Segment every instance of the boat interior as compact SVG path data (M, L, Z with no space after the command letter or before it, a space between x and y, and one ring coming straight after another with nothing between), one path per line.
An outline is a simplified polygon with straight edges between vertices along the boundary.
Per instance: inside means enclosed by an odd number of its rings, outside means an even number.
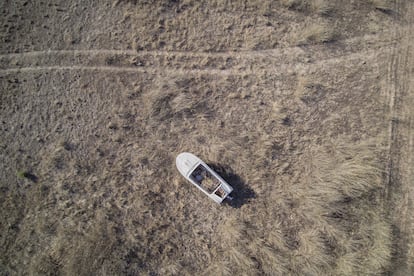
M201 164L196 167L192 173L191 172L190 178L195 182L201 187L209 193L211 193L215 191L217 187L221 184L219 179L218 179L213 175Z

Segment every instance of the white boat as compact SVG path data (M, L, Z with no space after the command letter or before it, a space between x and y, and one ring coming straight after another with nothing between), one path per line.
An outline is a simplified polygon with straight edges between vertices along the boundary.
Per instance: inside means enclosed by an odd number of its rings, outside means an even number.
M209 166L196 156L190 153L184 152L179 154L176 158L176 164L177 168L182 175L189 181L203 192L213 200L219 204L227 197L232 198L228 195L233 191L233 188L213 170Z

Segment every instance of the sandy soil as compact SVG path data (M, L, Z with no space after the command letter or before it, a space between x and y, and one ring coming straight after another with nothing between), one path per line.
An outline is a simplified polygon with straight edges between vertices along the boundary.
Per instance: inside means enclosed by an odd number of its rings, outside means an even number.
M414 150L413 32L414 4L409 1L328 1L272 1L212 1L208 3L195 1L39 1L1 1L0 91L0 249L0 275L196 275L260 274L277 275L333 275L380 274L411 275L414 269L414 205ZM233 204L217 205L183 179L175 168L174 157L182 151L193 152L218 171L235 188Z

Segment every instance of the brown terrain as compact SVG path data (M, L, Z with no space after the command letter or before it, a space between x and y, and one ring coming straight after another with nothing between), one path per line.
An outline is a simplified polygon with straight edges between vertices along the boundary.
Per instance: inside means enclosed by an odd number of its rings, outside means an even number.
M277 1L113 0L92 1L70 0L33 1L3 0L1 6L0 83L0 275L414 275L414 130L414 2L407 0L281 0ZM192 152L204 160L234 187L233 202L218 205L182 177L175 167L175 157L182 151Z

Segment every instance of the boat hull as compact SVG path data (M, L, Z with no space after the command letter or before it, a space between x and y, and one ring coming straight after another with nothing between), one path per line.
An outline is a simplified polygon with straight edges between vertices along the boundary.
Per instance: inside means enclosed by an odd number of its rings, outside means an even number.
M217 203L221 203L234 189L220 176L198 157L192 154L187 152L183 152L176 157L176 165L178 170L185 178L199 189Z

